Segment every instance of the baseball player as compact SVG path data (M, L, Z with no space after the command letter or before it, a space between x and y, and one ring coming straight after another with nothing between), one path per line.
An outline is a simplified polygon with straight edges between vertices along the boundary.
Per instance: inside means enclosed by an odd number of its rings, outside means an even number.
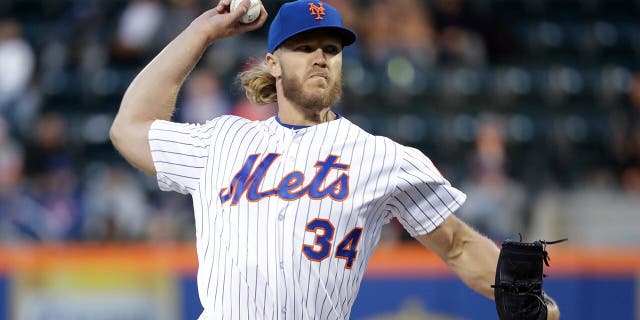
M259 19L250 24L238 23L250 3L246 0L234 11L230 12L230 0L222 0L217 6L198 17L142 70L127 89L111 130L112 143L132 165L156 177L161 190L190 194L193 199L199 267L197 278L199 297L204 309L200 319L348 319L367 264L378 243L382 226L396 217L413 237L439 255L468 286L492 299L492 288L499 251L495 244L471 229L452 214L465 202L465 194L450 185L426 156L419 151L367 133L331 109L341 97L342 48L356 42L356 34L344 26L339 12L327 4L316 0L300 0L284 4L270 26L267 51L263 63L241 74L240 78L248 97L257 104L277 103L278 115L265 121L250 121L236 116L223 116L199 125L170 122L177 94L187 76L208 46L217 40L257 29L264 24L268 14L263 7Z

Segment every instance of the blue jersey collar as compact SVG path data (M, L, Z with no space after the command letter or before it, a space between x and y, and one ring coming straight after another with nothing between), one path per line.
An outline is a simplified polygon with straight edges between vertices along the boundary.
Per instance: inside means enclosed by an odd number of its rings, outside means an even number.
M280 119L278 115L277 116L276 114L275 119L277 122L277 123L286 128L294 130L303 129L309 127L309 126L294 125L288 124L283 123ZM341 115L337 113L335 113L336 115L336 120L341 118Z

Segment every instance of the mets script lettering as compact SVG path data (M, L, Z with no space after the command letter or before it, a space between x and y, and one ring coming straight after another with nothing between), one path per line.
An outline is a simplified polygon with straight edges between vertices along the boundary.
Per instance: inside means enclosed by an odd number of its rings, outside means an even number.
M293 171L284 176L277 186L271 189L263 191L258 190L266 174L271 166L281 154L275 153L269 153L255 166L260 154L254 154L249 156L239 171L233 178L229 187L221 189L219 196L222 203L232 200L230 205L236 205L245 193L248 201L254 202L270 196L276 196L287 201L292 201L306 195L313 199L321 199L329 197L335 201L344 201L349 195L349 178L348 173L343 173L323 188L325 181L332 170L348 171L350 165L337 162L340 156L332 155L327 156L325 160L317 161L314 166L317 170L314 176L308 184L304 185L305 181L304 173L299 171Z

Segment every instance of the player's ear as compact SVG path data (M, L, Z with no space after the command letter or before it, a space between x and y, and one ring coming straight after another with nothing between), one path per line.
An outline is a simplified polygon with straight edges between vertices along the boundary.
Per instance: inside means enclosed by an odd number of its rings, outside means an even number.
M279 60L277 56L277 55L271 53L267 53L265 59L269 72L273 77L277 79L281 77L282 70L281 69Z

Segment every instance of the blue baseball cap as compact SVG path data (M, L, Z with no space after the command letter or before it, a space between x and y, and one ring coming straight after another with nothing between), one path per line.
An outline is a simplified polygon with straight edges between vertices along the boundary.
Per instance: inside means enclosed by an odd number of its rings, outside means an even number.
M356 39L356 33L344 26L340 13L333 7L321 1L299 0L283 4L270 26L268 37L268 50L271 54L283 43L292 37L304 32L317 29L327 29L334 32L342 38L343 46L347 46L353 44Z

